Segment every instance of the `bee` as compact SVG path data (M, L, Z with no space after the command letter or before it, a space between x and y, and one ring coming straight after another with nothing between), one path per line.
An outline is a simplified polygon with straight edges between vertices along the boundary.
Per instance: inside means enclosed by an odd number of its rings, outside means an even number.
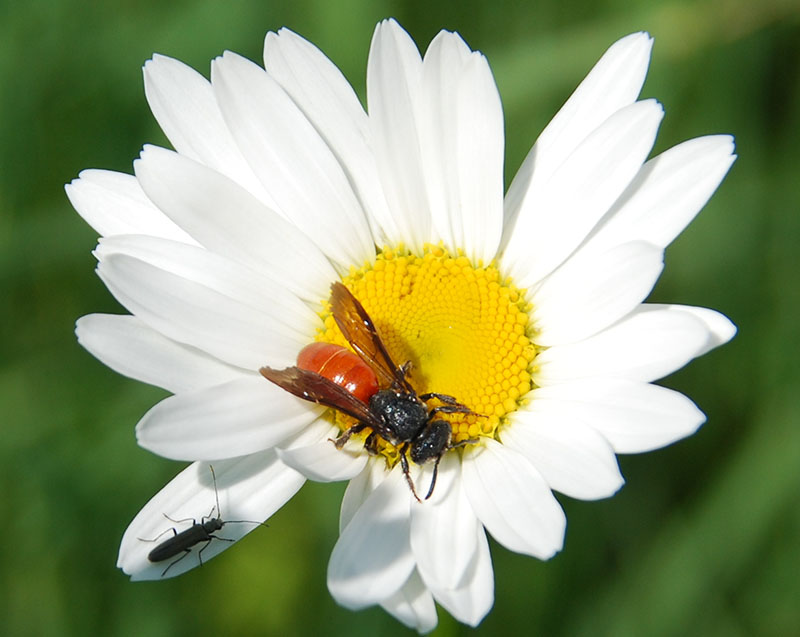
M430 392L418 395L407 378L411 365L409 361L398 367L391 358L373 322L361 304L341 282L334 282L331 287L331 309L334 320L355 353L338 345L326 343L314 343L301 350L296 365L280 370L262 366L260 372L265 378L298 397L333 408L357 420L333 442L340 450L352 436L368 428L372 430L365 440L365 448L371 453L377 453L378 437L397 448L403 473L414 497L421 502L410 475L408 458L420 465L435 459L431 483L425 499L431 498L436 482L439 462L447 450L477 441L471 440L452 443L452 425L436 415L452 413L475 414L467 407L449 395ZM426 402L436 398L441 404L429 408Z

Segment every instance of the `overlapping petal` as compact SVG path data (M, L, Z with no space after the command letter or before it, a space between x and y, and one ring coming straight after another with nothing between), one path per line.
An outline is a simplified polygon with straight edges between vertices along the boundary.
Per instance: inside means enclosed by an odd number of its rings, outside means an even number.
M511 550L547 560L562 548L566 520L564 514L545 480L523 455L493 440L486 440L479 446L471 446L465 452L462 472L465 489L477 517L496 540Z
M410 495L399 464L389 473L378 487L369 495L342 532L332 552L328 568L328 588L338 603L348 608L357 609L380 603L397 592L411 574L415 565L409 541L409 517Z
M572 497L589 500L608 497L617 491L624 482L619 470L613 448L602 435L580 420L567 416L555 409L549 409L552 403L536 401L529 410L520 410L514 413L502 433L502 443L522 453L545 479L551 488Z
M502 109L498 92L487 61L480 53L472 52L457 34L442 31L432 41L423 60L421 87L420 147L434 231L434 240L442 240L452 254L461 250L475 263L489 263L495 255L502 231L504 135Z
M707 350L712 334L707 325L690 313L647 304L643 304L618 323L591 337L576 343L554 346L541 352L537 358L538 369L535 382L540 386L592 377L624 378L646 382L654 381L678 369Z
M599 250L629 241L642 240L664 248L687 226L708 200L727 173L735 159L733 139L726 134L696 138L679 144L647 162L587 242L585 250Z
M137 177L150 198L197 241L210 250L254 270L271 279L281 291L287 290L312 303L317 303L328 294L328 284L336 275L333 266L318 247L292 223L283 218L233 182L219 173L178 154L154 147L146 147L140 159L134 164Z
M663 268L663 250L646 242L629 242L600 253L580 254L572 258L543 281L531 295L533 306L532 317L537 329L534 340L537 345L549 346L579 341L595 334L628 314L647 297Z
M601 58L542 132L513 179L505 199L506 228L513 227L533 180L545 182L577 148L587 136L613 114L636 101L644 81L649 63L653 40L648 34L639 32L629 35L614 43ZM511 236L511 231L505 231L504 244Z
M352 263L360 263L374 255L374 245L367 220L342 168L331 150L295 103L273 78L251 61L228 52L212 63L212 84L216 98L226 122L243 154L283 214L294 223L336 262L345 269Z
M320 482L327 482L349 480L362 472L367 464L368 456L361 452L353 453L346 449L339 450L334 446L333 441L341 431L337 427L331 426L326 439L310 445L283 450L279 450L279 456L284 463L300 472L308 478Z
M477 549L473 554L471 562L464 576L457 586L452 589L447 589L431 586L435 599L459 621L473 627L477 626L489 611L494 603L494 582L493 571L488 543L484 529L478 524L475 528Z
M274 206L275 202L266 191L243 156L224 120L210 83L202 75L180 61L161 55L154 55L152 59L146 62L143 69L145 92L151 111L175 150L183 156L196 161L230 178L247 190L267 206Z
M314 45L285 27L277 33L268 33L265 40L264 59L266 70L292 98L325 141L338 160L353 186L361 204L368 215L378 245L382 245L397 236L396 223L389 210L374 160L369 120L354 91L337 67Z
M590 378L544 386L533 391L532 400L539 410L560 415L562 420L575 420L586 423L601 433L617 453L638 453L663 447L695 432L705 420L705 416L692 401L676 391L648 383L615 378Z
M194 258L183 271L172 272L165 252L153 256L159 264L145 260L144 255L135 256L122 252L101 252L98 274L112 293L125 307L149 326L174 340L198 348L230 364L252 370L264 365L290 365L313 331L311 320L298 305L296 314L288 310L294 304L290 298L276 293L270 304L265 303L266 297L252 296L247 276L235 277L229 264L202 250L195 248ZM192 263L203 263L203 269L192 268ZM264 289L270 290L269 280L263 279ZM125 237L125 243L133 243L135 238ZM280 303L281 297L287 301L285 305ZM113 245L120 246L121 240Z
M644 32L637 32L621 38L608 49L540 134L519 172L524 176L526 164L531 160L537 178L548 178L583 141L591 133L613 114L635 102L645 81L654 39ZM513 185L508 191L513 192Z
M601 124L563 161L547 180L532 180L520 206L520 210L513 225L506 225L505 232L511 234L503 255L503 262L519 285L525 288L537 283L565 260L586 237L636 176L653 146L663 113L662 106L653 100L645 100L620 109Z
M253 373L246 370L229 365L193 347L181 344L164 336L146 325L134 316L122 315L90 314L79 319L76 326L76 333L80 344L105 364L119 373L142 382L158 386L174 393L200 389L233 380Z
M258 374L253 375L223 384L174 395L163 400L148 411L136 426L137 440L141 446L162 456L178 460L231 458L274 447L303 429L318 418L321 410L312 408L273 384L265 383Z
M91 169L82 171L79 178L66 185L65 189L71 203L78 213L103 237L128 234L143 234L192 244L196 243L190 236L172 221L148 199L138 182L133 176L106 170Z
M477 550L476 529L479 524L463 489L461 478L461 462L457 455L448 454L441 460L436 486L431 498L421 503L413 503L411 511L410 542L421 575L428 586L438 589L454 589L459 585L471 563Z
M415 569L403 586L396 592L382 602L381 606L396 618L410 628L417 630L421 634L426 634L435 628L437 624L436 608L432 594Z
M378 23L372 40L367 67L367 95L369 120L379 178L397 227L395 240L403 243L417 253L421 253L423 247L432 237L432 227L420 146L420 123L422 71L422 59L413 41L393 19Z

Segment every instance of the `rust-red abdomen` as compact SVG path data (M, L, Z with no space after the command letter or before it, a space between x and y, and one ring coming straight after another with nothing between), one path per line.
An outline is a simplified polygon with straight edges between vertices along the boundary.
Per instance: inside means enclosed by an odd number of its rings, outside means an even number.
M297 358L297 366L302 369L315 372L341 386L365 403L369 403L369 398L379 390L376 374L364 361L351 351L341 346L329 343L315 342L302 349Z

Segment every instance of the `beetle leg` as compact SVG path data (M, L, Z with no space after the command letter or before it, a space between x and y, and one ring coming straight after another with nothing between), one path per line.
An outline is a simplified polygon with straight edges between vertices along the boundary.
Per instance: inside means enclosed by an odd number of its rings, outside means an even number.
M141 541L150 542L155 542L165 534L169 532L171 530L176 537L178 533L174 527L167 529L154 538L153 539L137 538Z
M165 513L163 513L164 517L170 521L177 524L190 521L194 524L197 524L195 519L193 518L186 518L178 520L175 520Z
M166 567L162 573L161 577L163 578L166 574L172 567L183 559L189 554L191 553L191 550L187 548L188 549L184 549L184 554L180 557L172 562ZM202 560L201 563L202 566Z

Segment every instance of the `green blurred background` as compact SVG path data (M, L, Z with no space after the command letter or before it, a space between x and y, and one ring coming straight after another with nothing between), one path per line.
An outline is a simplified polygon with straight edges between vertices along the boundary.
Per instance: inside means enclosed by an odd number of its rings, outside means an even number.
M628 485L612 500L579 503L560 496L569 520L565 551L547 563L512 554L493 543L496 589L495 607L476 632L551 635L800 635L800 385L799 290L800 2L788 0L533 2L290 1L205 2L34 0L25 3L0 0L0 344L1 475L0 614L4 635L405 634L401 625L377 608L355 614L336 606L325 589L326 562L337 536L338 508L344 485L309 484L263 529L202 568L174 580L132 584L115 566L119 538L136 511L183 466L138 449L132 427L163 392L115 375L78 347L73 334L74 320L85 313L120 310L93 273L95 234L72 210L61 187L85 167L103 167L128 172L143 143L166 143L145 105L140 66L154 51L179 58L207 74L210 59L228 48L260 61L264 32L286 25L319 45L342 69L363 97L368 44L377 19L395 15L423 49L440 28L454 29L489 58L503 98L507 133L507 176L509 180L537 135L604 50L620 36L644 28L656 37L653 59L643 96L659 98L667 109L656 153L692 136L734 133L740 158L704 212L667 252L667 268L651 299L711 306L731 316L741 330L735 341L663 381L691 396L709 416L699 434L659 452L619 458ZM441 610L437 635L470 634Z

